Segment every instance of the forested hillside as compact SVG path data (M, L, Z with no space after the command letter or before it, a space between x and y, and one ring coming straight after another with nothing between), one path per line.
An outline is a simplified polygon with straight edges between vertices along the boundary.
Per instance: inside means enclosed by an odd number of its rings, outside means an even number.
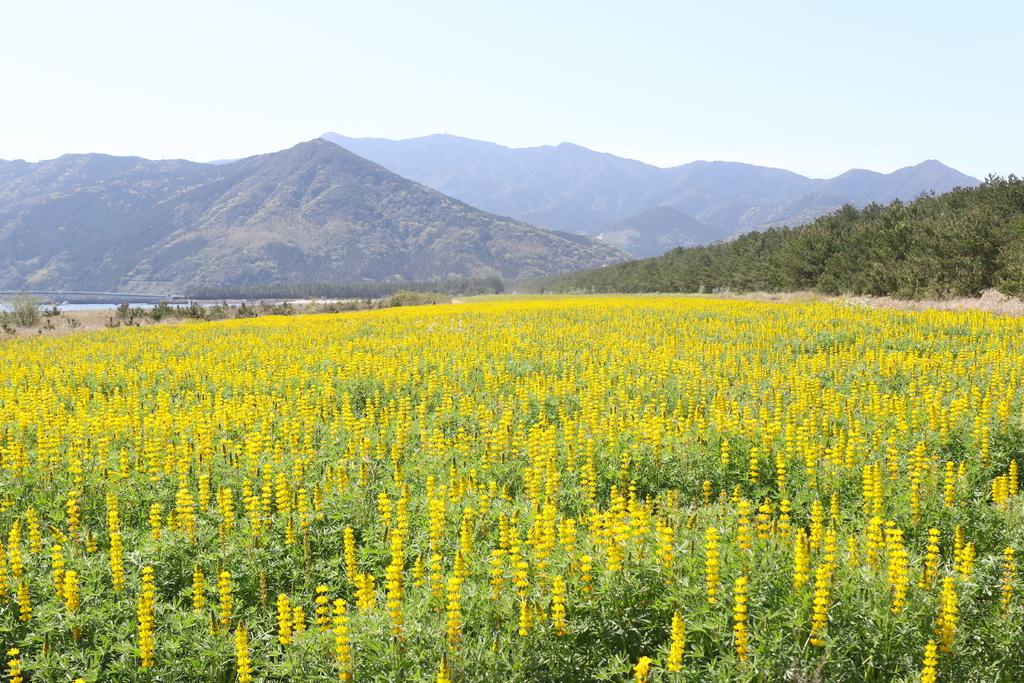
M452 278L532 277L617 262L627 257L618 247L585 236L551 231L482 211L399 176L336 145L317 139L284 150L217 165L88 154L70 155L39 163L9 162L0 164L0 289L41 289L130 291L261 286L284 283L448 280Z
M829 293L888 295L912 298L974 295L992 286L1007 294L1024 295L1024 180L1011 176L1004 178L991 176L979 187L957 189L939 196L923 196L909 203L871 204L860 210L850 205L803 226L750 233L731 241L698 247L677 249L655 258L534 281L531 286L542 291L677 292L813 290Z

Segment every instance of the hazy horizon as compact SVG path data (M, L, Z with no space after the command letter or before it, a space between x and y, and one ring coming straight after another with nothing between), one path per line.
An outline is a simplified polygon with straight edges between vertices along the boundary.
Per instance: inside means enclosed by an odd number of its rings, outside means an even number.
M0 74L9 105L0 112L0 158L38 160L85 152L205 161L244 157L285 148L330 131L348 136L404 139L443 132L518 148L567 142L666 168L699 160L726 160L781 168L824 179L857 167L885 173L932 158L975 177L1024 172L1024 139L1013 134L1024 97L1018 86L1018 47L1024 37L1024 8L996 1L969 8L953 3L864 4L828 7L792 2L767 6L734 3L694 7L665 2L644 5L528 2L514 7L491 7L461 1L432 7L400 2L366 6L307 1L287 10L265 3L244 9L188 1L156 9L118 0L87 6L61 1L11 7L0 30L0 59L18 66Z
M64 155L93 154L127 157L137 157L153 160L181 160L212 164L230 163L254 156L273 153L279 149L261 151L241 157L217 159L198 159L172 156L160 157L149 157L137 154L113 154L99 150L89 151L69 151L56 156L38 159L1 159L4 160L20 160L35 163L52 160ZM599 149L585 148L591 151L641 162L658 168L667 169L693 163L707 162L712 163L733 163L754 165L799 173L799 171L770 164L758 164L740 159L718 159L714 158L694 159L677 164L663 165L614 153ZM532 149L544 147L555 147L565 144L579 144L568 140L537 145L519 146L505 145L497 141L469 138L453 133L433 133L407 138L384 138L380 136L344 136L361 139L384 139L398 142L436 136L449 136L484 143L494 144L512 149ZM830 176L813 176L806 174L800 174L813 179L828 180L849 171L864 170L887 174L900 169L919 165L931 161L937 161L958 171L965 172L952 166L939 159L922 159L915 162L886 169L850 167ZM299 140L283 149L316 139L321 139L329 133L343 134L336 131L326 131L323 135L303 140ZM985 176L971 176L983 181Z

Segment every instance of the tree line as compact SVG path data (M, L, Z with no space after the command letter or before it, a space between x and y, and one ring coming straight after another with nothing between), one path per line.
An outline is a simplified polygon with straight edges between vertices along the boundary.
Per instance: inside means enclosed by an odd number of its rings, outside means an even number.
M973 296L992 287L1010 295L1024 295L1024 178L989 176L979 187L955 189L942 195L926 194L907 204L898 200L886 205L872 204L860 209L849 205L800 227L768 229L710 245L672 250L662 256L532 281L525 287L533 291L572 292L685 292L813 290L830 294L890 295L906 298Z
M192 288L186 292L185 297L191 299L215 300L230 299L255 300L266 299L362 299L388 297L400 292L441 293L458 296L501 293L505 289L500 277L481 277L477 278L452 278L437 280L411 281L394 280L390 281L343 283L317 282L309 283L280 283L237 285L218 285Z

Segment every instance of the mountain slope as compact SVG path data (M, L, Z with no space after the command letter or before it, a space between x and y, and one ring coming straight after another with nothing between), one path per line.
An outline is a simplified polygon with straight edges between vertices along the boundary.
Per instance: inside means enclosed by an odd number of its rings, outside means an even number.
M581 236L557 233L486 213L402 177L333 144L315 139L283 151L217 165L175 161L162 162L84 154L41 163L0 185L0 288L115 289L251 284L274 282L355 281L366 279L429 279L453 276L499 276L515 278L606 264L625 258L618 249Z
M635 199L655 183L659 169L639 162L593 151L571 144L514 149L491 143L448 135L435 135L400 141L372 138L353 138L327 133L324 138L374 161L399 174L489 211L558 229L596 234L602 226L637 213Z
M34 164L11 162L20 165L18 172L0 181L0 288L39 288L60 283L70 288L108 288L117 280L108 273L129 267L136 249L150 245L154 228L136 231L129 227L138 216L218 177L217 169L185 161L158 161L94 154L70 155ZM108 272L103 279L94 278L98 271Z
M1024 295L1024 181L1011 176L1007 179L991 178L978 187L956 189L941 195L919 197L910 203L872 204L860 210L850 205L805 225L748 233L730 241L697 247L676 249L660 256L551 278L533 283L534 288L549 291L649 292L681 292L815 290L830 293L893 295L905 298L971 296L993 287L1016 296Z
M858 205L865 205L872 202L885 203L894 199L911 201L924 192L931 191L940 194L951 190L958 186L968 187L977 185L979 181L935 160L928 160L917 165L903 168L888 174L859 169L848 171L835 178L821 182L814 189L815 194L841 196Z
M372 138L350 138L329 132L323 136L398 173L484 209L549 227L595 235L619 222L653 208L664 206L675 208L715 228L702 241L713 241L722 232L734 234L772 225L809 221L846 203L862 206L872 202L886 203L894 199L910 200L924 192L945 192L957 186L976 186L979 181L933 161L885 174L854 170L830 180L812 179L784 170L727 162L695 162L671 168L661 168L568 144L517 149L449 135L436 135L397 141Z
M672 207L663 206L648 210L611 226L598 235L598 239L620 247L632 256L642 258L659 255L677 246L692 246L707 242L709 237L716 234L716 229ZM720 234L723 239L728 235Z

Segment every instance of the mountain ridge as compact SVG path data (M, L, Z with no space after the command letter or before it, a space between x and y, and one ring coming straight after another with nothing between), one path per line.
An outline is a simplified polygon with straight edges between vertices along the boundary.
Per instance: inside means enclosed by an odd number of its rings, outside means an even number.
M167 283L179 287L309 281L415 280L491 276L514 278L616 262L626 256L616 248L584 237L550 231L483 211L407 179L334 144L315 139L284 150L221 164L76 154L32 165L0 184L0 287L128 289L141 283Z
M405 176L492 212L553 228L596 235L622 221L659 206L670 206L714 228L703 241L714 241L722 231L731 236L766 227L803 223L849 203L860 206L900 199L905 201L927 192L943 193L959 186L976 186L980 181L931 159L887 174L855 168L831 179L812 178L784 169L727 161L697 161L665 168L568 143L519 148L444 133L400 140L348 137L328 132L322 136Z
M645 258L658 255L678 246L694 246L701 243L710 235L716 234L714 228L672 207L660 206L648 210L610 226L599 234L597 238L619 247L638 258ZM726 234L719 234L717 238L726 238Z

